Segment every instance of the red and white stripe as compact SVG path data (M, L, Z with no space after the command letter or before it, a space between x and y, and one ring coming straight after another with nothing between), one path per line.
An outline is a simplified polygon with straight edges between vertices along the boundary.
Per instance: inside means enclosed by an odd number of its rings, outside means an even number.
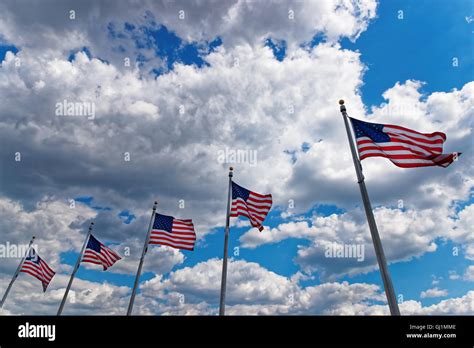
M247 201L240 197L232 200L231 217L243 216L248 217L250 221L252 226L257 227L260 231L264 230L262 224L271 208L272 204L272 195L270 194L263 195L250 191Z
M446 135L440 132L436 132L428 134L422 133L399 126L393 125L384 125L383 132L390 136L391 141L387 142L377 143L368 137L357 137L357 143L360 159L362 160L369 157L383 157L387 158L396 165L400 167L406 168L430 166L439 166L446 167L453 162L459 153L447 154L443 154L443 145L446 140Z
M26 273L31 275L41 281L43 286L43 291L46 291L46 289L53 277L54 277L55 273L41 258L39 264L37 264L29 260L25 260L20 270L20 272Z
M84 253L82 260L82 262L86 262L104 266L103 267L104 272L105 271L121 258L116 252L109 248L101 244L101 251L102 252L98 253L94 250L87 248Z
M196 236L193 223L191 219L173 219L172 229L171 234L167 231L160 229L152 229L150 236L149 244L156 244L168 246L179 249L189 250L193 250L196 240Z

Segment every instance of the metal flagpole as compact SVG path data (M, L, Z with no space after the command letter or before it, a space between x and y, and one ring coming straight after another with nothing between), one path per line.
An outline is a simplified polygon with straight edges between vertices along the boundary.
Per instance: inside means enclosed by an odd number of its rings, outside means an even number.
M0 308L2 308L5 301L7 297L14 282L17 278L23 264L25 260L29 253L31 246L35 239L35 236L33 236L29 244L25 254L22 259L16 271L13 276L11 281L8 286L4 295L0 303Z
M233 172L233 167L229 167L229 185L228 190L227 211L225 232L224 249L223 261L222 274L221 287L220 302L219 315L222 316L225 314L225 298L226 292L227 270L228 248L228 244L230 229L230 212L231 208L230 204L231 200L232 182Z
M57 313L58 316L61 315L64 306L75 275L80 265L83 255L85 249L92 231L92 227L94 224L94 222L91 222L89 227L88 232L83 245L81 251L74 268L72 273L68 284L63 298Z
M369 226L374 247L385 290L386 295L391 314L392 315L400 315L400 313L388 268L382 245L373 213L367 190L362 172L362 167L354 143L350 129L348 117L343 99L339 101L340 106L340 110L343 116L355 168L359 186Z
M139 281L141 273L143 263L146 252L147 253L150 236L151 231L158 202L156 200L154 203L153 210L150 222L143 249L138 268L136 277L129 304L127 312L127 316L131 316L133 307L136 291Z

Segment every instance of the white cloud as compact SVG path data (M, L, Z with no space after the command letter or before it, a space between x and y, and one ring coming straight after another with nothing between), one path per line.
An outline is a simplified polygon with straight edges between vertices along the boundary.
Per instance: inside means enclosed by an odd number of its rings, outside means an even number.
M303 287L298 284L300 277L296 275L290 279L278 275L255 263L242 260L230 260L227 287L227 298L226 313L232 315L244 314L253 315L299 314L348 315L389 315L384 293L377 285L363 283L331 282L318 285ZM212 259L191 267L187 267L171 273L169 279L163 279L160 275L144 283L141 288L143 298L166 299L172 298L178 307L167 314L177 314L188 308L195 310L198 305L206 310L201 314L216 314L219 299L220 281L220 275L222 260ZM471 302L474 292L469 292L462 297L444 300L437 304L427 307L423 307L420 302L409 300L400 305L402 313L406 315L440 313L448 314L465 313L472 313L474 309ZM469 304L466 308L459 308L454 305L462 302ZM183 299L183 303L179 303L179 298Z
M231 314L314 314L355 314L357 310L357 305L365 301L383 301L384 297L377 286L368 284L329 283L303 288L298 285L299 276L290 279L276 274L255 263L231 259L228 266L228 274L226 298L226 313ZM186 267L171 273L169 279L163 279L160 275L144 283L141 287L143 297L167 299L174 294L183 296L184 303L202 304L207 303L206 309L210 306L216 307L219 301L222 261L218 259L211 259L191 267Z
M357 38L367 27L368 22L375 17L377 1L358 1L345 0L341 1L327 1L313 2L291 1L284 2L276 1L265 3L245 1L240 1L220 3L217 7L214 3L212 14L205 9L202 3L192 3L186 6L181 3L171 3L164 12L157 9L156 14L158 19L177 32L180 36L192 39L212 38L218 35L223 37L224 42L238 43L242 40L249 42L258 42L270 36L289 41L291 45L311 40L314 35L319 33L325 36L330 40L336 40L342 37ZM182 8L188 15L187 20L180 20L176 15Z
M462 279L468 281L474 281L474 265L469 265L471 266L468 266L464 274Z
M125 315L128 303L130 288L126 286L118 286L106 283L100 283L83 280L79 278L75 278L67 299L64 309L63 314L68 315L72 314L79 315ZM69 275L56 274L52 280L46 292L42 293L41 283L35 278L29 275L22 273L15 282L3 308L11 314L24 315L56 315L60 303L63 297L69 279ZM1 282L1 292L3 293L8 283L7 278L3 278Z
M117 3L113 1L89 2L77 3L73 1L51 1L41 4L27 4L10 1L2 2L0 21L0 28L6 40L33 47L38 46L29 34L34 32L38 36L38 41L45 42L50 46L63 48L68 46L77 47L85 41L100 49L100 44L106 44L107 32L103 32L109 22L120 28L125 21L137 25L148 23L153 19L174 31L181 37L191 41L211 40L220 35L228 45L243 42L258 42L270 36L287 40L293 45L311 40L314 35L321 34L332 40L337 40L342 37L357 38L367 27L369 21L375 17L377 2L373 0L336 0L316 2L291 1L286 2L276 1L267 2L235 1L175 1L171 2L139 1ZM70 20L70 9L75 11L76 19ZM121 45L127 45L121 40ZM110 45L105 46L110 51ZM100 21L97 17L100 12Z
M452 298L440 301L439 303L431 305L432 306L422 307L420 303L413 301L408 301L405 305L405 309L402 304L402 306L406 311L407 315L413 314L426 315L471 315L474 311L474 291L469 291L463 296L456 298Z
M85 221L94 217L96 213L91 209L81 206L72 209L68 202L59 200L52 197L46 197L29 210L20 204L9 199L4 198L0 198L0 214L2 218L0 223L2 231L2 237L1 241L5 246L8 241L9 244L22 245L28 244L34 234L36 238L34 244L36 244L38 254L55 270L59 265L59 256L61 252L66 252L72 250L80 250L85 237L85 231L79 227ZM0 269L1 272L13 273L19 262L19 258L14 257L4 259L1 264Z
M298 285L298 277L287 278L276 274L255 263L241 260L230 260L229 269L226 313L230 315L320 314L325 315L385 315L389 314L385 301L385 296L379 287L373 284L360 283L336 282L304 287ZM219 299L221 260L212 259L193 266L180 269L171 273L169 278L163 278L160 274L141 284L134 306L134 314L149 315L217 315ZM64 314L99 315L123 315L127 309L131 288L104 283L97 283L76 278L64 310ZM43 295L40 283L35 279L27 275L19 276L5 304L2 314L55 314L63 295L69 276L59 274L53 279L47 292ZM423 314L474 314L474 290L461 297L448 299L424 308L420 302L411 300L403 302L399 307L404 315ZM8 282L3 277L0 288L2 293Z
M240 237L240 240L242 247L249 248L255 248L261 245L269 243L277 243L280 241L290 238L306 238L304 239L314 238L317 236L321 236L315 226L310 227L306 221L300 221L298 222L290 222L281 224L275 228L267 229L263 232L251 229Z
M458 213L458 217L455 221L453 227L445 232L445 236L450 239L460 244L463 248L465 257L470 260L474 260L474 235L473 231L474 221L474 204L469 204L471 205L466 206Z
M194 42L200 52L207 52L207 43L220 36L224 47L231 48L243 44L260 47L266 38L286 39L288 44L287 52L293 52L298 49L300 44L307 43L316 35L323 36L328 41L333 43L344 37L354 40L366 29L370 21L376 16L377 0L334 0L319 2L308 2L293 0L282 2L278 0L267 3L242 0L236 1L153 1L145 0L116 2L111 0L96 2L87 1L83 2L48 0L42 3L33 3L29 4L8 0L0 3L0 40L28 50L37 56L43 56L53 59L59 56L67 57L71 53L87 47L97 56L110 62L119 69L126 70L124 59L129 58L133 67L138 62L145 74L155 69L168 70L168 57L159 58L156 54L156 50L161 49L161 41L149 38L149 30L158 30L162 24L187 42ZM132 31L124 30L125 23L135 26ZM75 19L70 19L70 11L74 11ZM185 18L179 18L182 12Z
M448 295L448 291L443 289L440 289L436 287L434 288L428 289L420 293L420 298L427 298L440 297L444 297Z
M329 96L318 87L332 83L333 99L337 100L336 89L349 95L360 82L361 66L356 53L339 50L337 46L321 45L311 52L299 50L293 58L281 63L277 62L268 48L242 45L229 52L223 49L208 56L213 69L199 69L179 65L173 72L156 79L141 79L136 71L123 72L96 59L89 60L85 54L80 53L75 61L53 60L24 51L18 54L22 59L22 69L17 69L10 54L2 65L2 71L7 75L3 87L2 113L8 115L0 125L8 154L21 149L24 155L37 161L13 162L9 156L2 159L5 164L6 194L21 200L37 199L38 193L51 192L63 196L74 197L86 193L113 206L124 206L142 210L159 195L161 208L173 214L192 214L199 217L196 228L203 236L211 227L224 224L226 180L215 180L219 172L225 179L225 165L217 162L217 152L231 143L237 148L249 147L257 151L259 160L257 168L236 165L236 181L244 184L253 182L254 189L263 192L272 190L277 205L288 200L288 187L284 184L294 169L285 149L300 148L302 139L309 141L324 130L317 127L313 130L306 128L307 120L316 108L327 123L337 113L337 108L321 107L320 102ZM55 117L54 104L64 100L95 102L97 119ZM138 105L158 108L161 122L155 122L152 117L136 115ZM39 79L45 84L33 102L28 86ZM301 109L290 122L287 110L290 103ZM186 211L177 210L177 202L180 198L186 200ZM26 116L28 120L23 127L15 128L16 120ZM276 161L280 165L272 171L263 171ZM233 57L240 58L240 67L233 66ZM130 153L130 162L124 161L124 152ZM184 106L185 114L179 114L179 105ZM276 104L270 91L279 96ZM257 127L272 122L274 127ZM331 132L343 133L343 129L335 128ZM273 182L284 183L279 190ZM8 106L13 99L19 103ZM268 91L260 95L255 90ZM89 180L79 179L78 173ZM362 107L360 101L353 104Z
M290 294L292 286L287 278L276 274L265 269L255 263L250 263L240 260L229 262L228 271L228 282L229 286L226 297L229 306L236 302L262 302L268 304L279 302ZM167 291L171 291L176 290L183 294L190 299L210 301L215 301L219 299L222 264L222 261L217 259L212 259L200 263L193 267L186 267L171 273L170 279L162 281L160 277L151 280L145 283L142 287L144 294L152 293L155 297L155 290L166 288Z
M449 279L454 280L460 279L460 275L459 274L458 275L456 271L452 270L450 270L449 273Z
M249 248L254 248L264 244L276 243L289 238L305 239L312 243L308 246L300 246L294 261L298 264L307 272L316 273L324 279L334 279L339 276L368 272L376 268L376 261L371 238L363 212L359 209L339 215L335 214L325 217L315 216L305 221L283 223L274 228L260 232L251 229L240 237L241 246ZM473 205L468 205L456 215L451 216L451 209L441 210L429 209L409 210L381 207L374 209L375 216L387 259L390 263L410 260L427 252L433 252L437 249L436 240L440 238L446 238L463 245L467 251L472 242L472 234L470 230L470 218ZM328 258L325 251L335 243L339 245L364 245L364 259L361 263L356 257L337 258ZM470 258L470 252L465 253L466 258Z

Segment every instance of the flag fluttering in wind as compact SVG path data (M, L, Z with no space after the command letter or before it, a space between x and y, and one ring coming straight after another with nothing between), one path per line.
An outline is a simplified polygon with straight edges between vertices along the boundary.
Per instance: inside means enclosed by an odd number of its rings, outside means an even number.
M30 248L27 256L20 270L20 271L31 275L36 278L42 282L43 290L45 292L50 282L56 273L48 266L46 262L42 260L33 248Z
M155 215L150 237L149 244L156 244L168 246L178 249L193 250L196 239L193 222L189 219L176 219L172 216L168 216L156 213Z
M233 182L232 183L232 198L231 217L244 216L248 218L252 226L257 227L260 231L264 230L262 224L272 206L272 194L267 194L263 195L251 191Z
M432 166L437 166L448 167L461 153L443 154L443 145L446 140L446 136L443 132L426 133L422 133L403 127L395 125L370 123L350 118L355 134L360 160L370 157L383 157L387 158L398 167L406 168Z
M228 248L230 229L230 217L234 217L243 216L248 218L252 226L258 228L260 232L264 229L262 224L272 206L272 194L267 194L263 195L249 190L233 182L233 167L229 167L229 172L227 206L226 222L224 240L224 250L222 270L221 289L219 311L219 315L221 316L225 315L225 305L227 274Z
M176 219L172 216L168 216L156 213L158 202L155 201L151 218L138 268L127 311L127 315L131 315L138 285L140 278L144 259L148 249L148 244L156 244L168 246L178 249L193 250L195 245L196 237L192 220L188 219Z
M91 234L88 241L83 257L82 262L94 263L95 264L102 265L104 271L110 267L121 258L117 253L100 242Z
M370 157L384 157L388 159L398 167L407 168L434 166L447 167L459 157L460 153L443 154L443 145L446 140L446 136L443 132L422 133L396 125L371 123L358 120L348 116L344 100L340 99L339 103L344 122L359 186L379 268L391 315L399 316L400 312L394 287L392 282L377 226L362 171L361 160ZM355 136L355 143L350 128L350 122Z

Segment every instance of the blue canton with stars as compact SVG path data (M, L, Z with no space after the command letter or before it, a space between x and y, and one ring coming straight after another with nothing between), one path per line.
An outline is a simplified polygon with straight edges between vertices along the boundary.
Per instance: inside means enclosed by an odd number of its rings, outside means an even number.
M154 230L163 230L167 232L172 233L172 227L174 218L171 216L162 215L157 213L156 212L153 227Z
M248 197L249 197L250 191L240 186L233 182L232 183L232 200L233 200L240 197L241 198L246 201L247 201Z
M352 118L350 118L354 131L356 138L364 137L368 137L377 143L387 142L391 141L390 137L385 133L383 131L384 124L369 123Z
M101 243L92 235L90 235L89 240L87 246L87 248L95 251L98 253L100 253L101 249Z
M40 260L40 259L36 252L33 248L31 248L26 259L27 260L34 263L39 264Z

